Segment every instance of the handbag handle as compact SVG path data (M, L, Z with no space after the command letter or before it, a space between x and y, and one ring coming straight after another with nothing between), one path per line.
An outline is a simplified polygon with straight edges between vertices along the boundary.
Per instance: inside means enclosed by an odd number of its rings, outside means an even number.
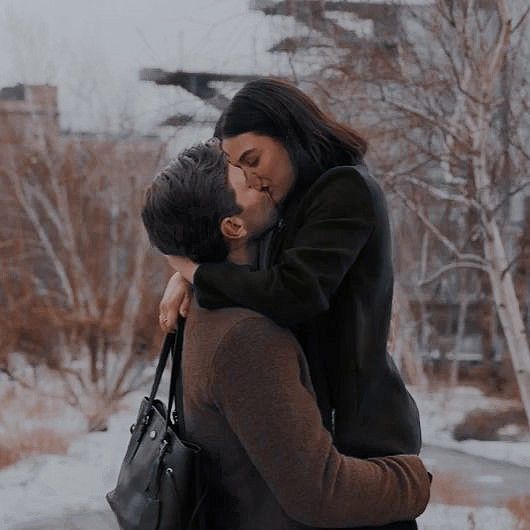
M177 325L177 330L166 334L155 373L155 377L148 400L147 413L148 416L151 412L152 408L168 358L170 351L172 354L172 365L170 387L166 417L165 433L169 426L173 402L173 398L175 394L176 381L180 371L181 356L185 322L185 318L179 315ZM143 422L148 422L145 418Z
M178 433L180 437L184 437L184 424L182 386L181 380L182 376L181 367L181 360L183 344L184 328L186 319L179 314L177 324L177 332L176 337L173 343L172 354L172 369L169 393L168 402L166 422L166 432L169 425L173 400L174 398L177 411L177 423ZM175 392L177 383L177 379L180 375L179 393L178 397Z

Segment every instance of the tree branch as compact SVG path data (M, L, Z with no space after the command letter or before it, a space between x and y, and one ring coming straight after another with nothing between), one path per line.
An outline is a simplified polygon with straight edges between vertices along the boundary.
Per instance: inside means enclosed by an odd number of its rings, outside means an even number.
M419 281L417 285L421 287L425 286L451 271L456 269L463 268L467 269L471 268L480 270L487 273L489 269L485 266L475 262L467 261L456 261L458 262L451 263L442 267L437 271L428 277Z

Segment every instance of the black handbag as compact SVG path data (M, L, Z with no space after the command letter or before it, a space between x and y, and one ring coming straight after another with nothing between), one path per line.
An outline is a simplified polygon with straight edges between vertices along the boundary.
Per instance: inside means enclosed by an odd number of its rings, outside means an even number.
M182 438L185 433L182 396L181 357L185 319L179 315L177 331L167 334L160 355L150 396L142 399L135 423L130 426L131 436L120 470L116 487L104 495L117 519L121 530L194 530L202 528L204 523L200 509L208 491L200 472L201 447ZM159 399L155 398L170 351L173 355L168 407ZM171 410L178 378L179 395L177 399L178 414L174 413L171 421Z

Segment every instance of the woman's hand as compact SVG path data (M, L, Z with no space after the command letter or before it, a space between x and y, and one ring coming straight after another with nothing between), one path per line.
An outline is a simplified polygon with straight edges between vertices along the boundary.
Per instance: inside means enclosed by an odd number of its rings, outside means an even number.
M180 313L183 317L187 316L192 295L192 288L190 283L182 276L180 272L175 272L169 280L159 306L159 320L160 326L165 333L168 333L176 328L178 315Z

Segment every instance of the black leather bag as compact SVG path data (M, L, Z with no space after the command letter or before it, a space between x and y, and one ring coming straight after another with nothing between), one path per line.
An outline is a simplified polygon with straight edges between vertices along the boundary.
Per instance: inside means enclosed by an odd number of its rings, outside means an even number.
M185 432L182 399L182 383L180 375L181 356L185 318L179 317L177 332L168 334L165 339L158 363L150 396L144 396L138 412L136 421L130 428L132 434L120 470L116 487L104 495L117 519L121 530L202 530L204 522L200 510L208 490L201 478L200 467L201 447L182 438ZM168 407L155 397L170 351L173 355ZM173 413L173 422L171 418L171 410L178 378L179 392L177 400L178 414Z

